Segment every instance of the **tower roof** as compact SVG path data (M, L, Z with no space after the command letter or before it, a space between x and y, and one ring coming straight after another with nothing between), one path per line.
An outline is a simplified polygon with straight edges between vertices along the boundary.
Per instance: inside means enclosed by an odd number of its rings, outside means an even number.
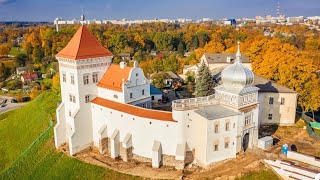
M86 26L81 26L74 35L65 48L64 48L55 56L57 57L66 58L76 60L82 59L93 58L109 56L113 56L111 52L107 49L102 46L93 35L87 28Z
M223 82L223 86L227 88L235 90L240 92L244 87L250 86L253 84L254 76L253 72L249 69L242 65L241 61L240 44L238 41L238 49L236 55L236 59L234 64L230 65L223 70L221 74L221 78Z

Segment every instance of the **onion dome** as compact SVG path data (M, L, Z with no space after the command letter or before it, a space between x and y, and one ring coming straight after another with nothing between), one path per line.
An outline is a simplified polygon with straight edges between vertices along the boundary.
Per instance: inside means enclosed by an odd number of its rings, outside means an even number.
M236 59L234 63L225 68L222 72L221 77L223 84L223 86L227 89L233 89L233 90L237 89L240 91L247 86L251 86L253 84L254 76L253 72L249 69L242 65L241 60L240 46L240 42L238 42L238 50L236 54Z

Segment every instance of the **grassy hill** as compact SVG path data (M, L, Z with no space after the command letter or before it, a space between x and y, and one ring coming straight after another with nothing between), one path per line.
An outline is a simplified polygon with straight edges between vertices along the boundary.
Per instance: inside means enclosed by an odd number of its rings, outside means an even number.
M4 138L0 138L0 154L1 152L0 161L0 179L107 179L128 179L137 178L128 175L85 163L73 158L71 158L64 154L55 150L53 140L53 125L50 126L50 122L53 118L59 97L50 91L48 91L43 93L27 105L15 111L0 115L0 137L6 137ZM29 145L35 142L32 146Z

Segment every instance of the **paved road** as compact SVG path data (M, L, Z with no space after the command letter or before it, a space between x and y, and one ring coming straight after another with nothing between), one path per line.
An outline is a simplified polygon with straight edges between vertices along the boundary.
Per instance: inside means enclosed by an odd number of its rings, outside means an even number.
M14 98L6 96L5 96L0 96L0 114L16 109L21 107L27 104L28 103L13 103L10 101Z

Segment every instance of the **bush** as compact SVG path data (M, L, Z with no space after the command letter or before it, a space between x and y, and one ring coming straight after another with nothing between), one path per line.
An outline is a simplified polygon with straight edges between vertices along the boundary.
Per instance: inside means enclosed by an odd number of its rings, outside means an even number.
M22 88L22 84L21 80L15 79L16 80L12 80L8 82L6 86L8 88L6 89L12 90L21 89Z

